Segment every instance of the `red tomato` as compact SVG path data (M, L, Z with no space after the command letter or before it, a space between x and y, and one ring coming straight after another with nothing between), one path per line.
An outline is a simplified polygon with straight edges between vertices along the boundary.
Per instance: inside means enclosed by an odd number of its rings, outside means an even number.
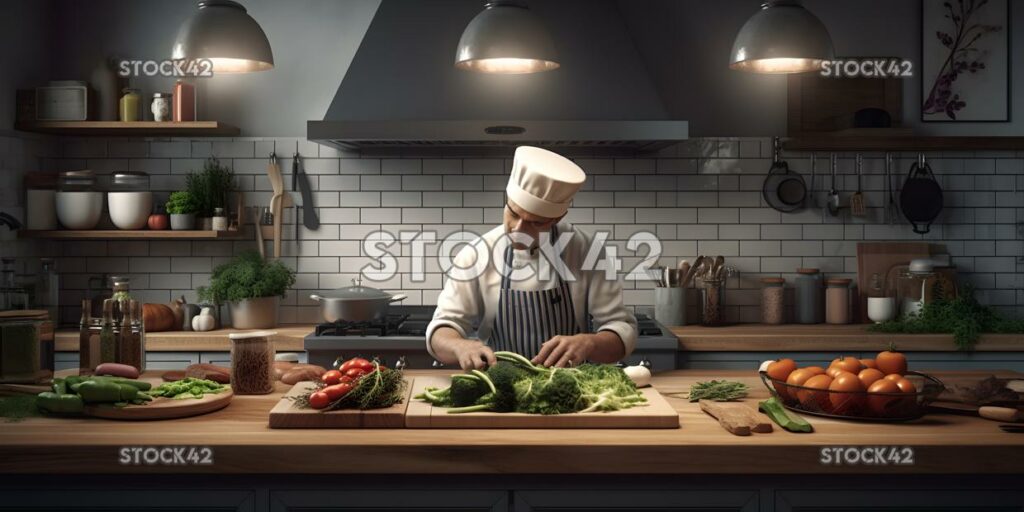
M339 383L342 376L342 372L337 370L332 370L325 372L321 378L323 382L329 386L334 385Z
M373 369L373 363L363 358L354 358L344 362L339 369L342 373L348 372L346 371L353 368L358 368L368 372Z
M341 375L340 380L339 378L339 383L350 383L354 381L355 379L348 375Z
M368 372L360 368L350 368L343 373L347 376L354 380L358 379Z
M321 409L326 408L330 401L329 397L326 392L321 391L317 391L310 395L309 399L309 403L312 408L317 409Z
M352 389L352 385L348 383L341 383L325 387L320 391L325 392L331 402L335 401L346 395Z
M169 217L165 214L151 214L147 220L147 224L150 230L167 230L169 227Z

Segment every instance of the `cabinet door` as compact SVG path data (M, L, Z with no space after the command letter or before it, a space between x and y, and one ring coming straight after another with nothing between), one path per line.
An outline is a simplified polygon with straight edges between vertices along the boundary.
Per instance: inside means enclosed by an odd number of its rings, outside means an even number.
M642 491L597 491L573 490L571 491L522 491L513 493L514 512L548 512L589 510L601 512L658 511L705 512L756 512L759 508L759 490L711 490L677 491L656 490Z
M94 510L119 510L136 512L173 510L186 512L191 511L199 512L213 510L247 512L256 511L256 501L254 491L206 490L189 489L186 493L179 489L170 490L152 489L143 490L110 488L105 490L63 489L48 486L45 490L22 490L12 491L0 490L0 511L15 510L19 511Z
M1005 490L906 490L883 489L871 490L867 489L847 490L776 490L775 495L775 512L847 512L853 510L868 512L896 512L909 511L948 512L1024 512L1024 492Z
M77 369L79 368L79 356L78 352L55 352L55 370L60 371L60 370Z
M199 363L199 354L191 352L146 352L146 364L147 370L178 370L183 369L190 365Z
M343 510L347 512L436 512L457 510L461 512L506 512L508 508L508 493L504 491L472 491L453 489L442 491L418 490L407 490L325 491L270 491L270 512L296 512L306 510Z
M211 364L226 367L230 367L231 358L230 357L230 352L203 352L199 354L200 363Z

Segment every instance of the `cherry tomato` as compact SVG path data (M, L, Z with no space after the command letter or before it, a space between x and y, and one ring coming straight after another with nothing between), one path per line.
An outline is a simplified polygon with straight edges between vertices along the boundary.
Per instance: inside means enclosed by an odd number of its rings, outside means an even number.
M342 372L338 370L331 370L324 373L322 377L322 381L329 386L334 385L339 383L342 376Z
M331 402L335 401L346 395L352 389L352 385L348 383L341 383L325 387L321 391L326 394Z
M328 394L322 391L318 391L311 394L309 398L309 403L312 408L317 409L321 409L326 408L330 401Z
M350 383L354 381L355 379L348 375L341 375L340 380L339 378L339 383Z
M363 376L367 372L361 368L350 368L344 372L346 376L350 377L351 379L355 380Z

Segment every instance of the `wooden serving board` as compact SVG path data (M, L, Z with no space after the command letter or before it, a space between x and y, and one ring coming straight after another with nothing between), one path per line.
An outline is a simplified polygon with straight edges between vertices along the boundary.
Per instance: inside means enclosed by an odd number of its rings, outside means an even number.
M410 428L429 428L433 429L454 428L561 429L603 428L616 429L670 429L679 428L679 413L652 386L640 390L648 401L647 405L619 411L553 415L540 415L517 413L497 413L487 412L456 414L448 414L446 408L435 407L423 401L412 399L405 416L405 427ZM419 394L427 387L447 387L450 383L450 377L417 377L414 383L412 396Z
M113 420L160 420L189 417L209 413L226 407L231 401L234 395L229 385L225 390L215 394L205 394L201 399L189 399L179 400L162 397L155 398L146 405L130 405L120 408L107 405L87 405L84 410L84 415ZM152 383L156 387L164 382L158 378L139 379Z
M402 402L389 408L369 410L341 410L322 412L318 410L298 407L291 398L306 394L316 386L313 381L305 381L295 384L270 411L269 420L269 428L404 428L406 409L410 401L410 392L416 380L406 377L406 388Z

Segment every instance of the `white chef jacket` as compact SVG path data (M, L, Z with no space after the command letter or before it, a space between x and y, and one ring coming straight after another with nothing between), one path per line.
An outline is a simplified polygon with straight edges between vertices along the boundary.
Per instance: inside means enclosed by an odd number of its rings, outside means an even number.
M484 234L459 251L453 261L460 268L486 265L475 279L459 280L448 277L438 300L434 315L426 331L427 351L436 359L430 341L434 331L443 326L454 328L465 339L477 324L477 338L487 343L491 334L499 299L502 276L494 262L477 260L475 246L493 260L493 248L505 232L503 224ZM635 348L638 333L636 319L624 304L621 285L618 279L606 280L604 270L580 270L589 249L592 237L563 221L557 225L558 233L572 233L572 237L560 257L576 279L568 283L574 305L576 322L582 332L588 332L587 314L591 315L593 332L605 330L615 332L622 339L626 356ZM510 280L511 289L530 291L549 289L558 286L557 272L551 267L549 279L541 279L537 272L525 280ZM513 269L532 263L534 270L539 268L539 258L543 258L539 249L534 251L513 249ZM523 354L529 358L536 354Z

